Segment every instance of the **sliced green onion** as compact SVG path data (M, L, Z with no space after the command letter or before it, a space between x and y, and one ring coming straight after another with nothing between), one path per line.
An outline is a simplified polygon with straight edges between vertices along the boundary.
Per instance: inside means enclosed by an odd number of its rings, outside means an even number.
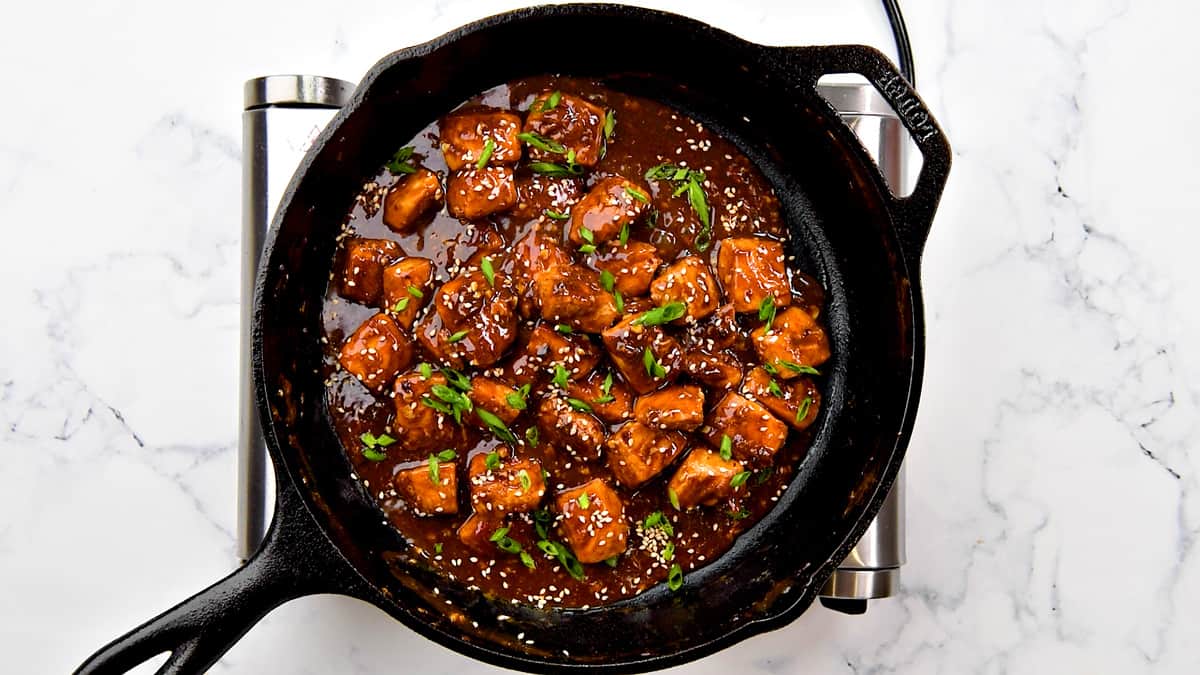
M553 140L534 132L522 132L517 135L518 138L531 146L549 153L558 154L563 154L567 151L563 145Z
M561 92L556 90L550 94L547 98L542 101L541 106L541 112L552 110L557 107L561 99Z
M739 488L744 485L750 476L750 472L746 471L742 471L733 476L730 481L730 485L735 489Z
M404 146L397 151L389 162L384 167L393 175L402 174L411 174L416 172L416 168L411 161L415 148L412 146Z
M447 338L447 342L452 344L460 341L468 335L469 331L467 330L462 330L452 334Z
M477 416L487 425L494 435L501 440L510 443L515 443L515 437L500 418L499 418L492 413L482 408L478 408L476 411Z
M732 456L732 439L727 435L723 435L720 444L719 453L721 458L726 461L730 460Z
M555 521L555 516L551 513L543 509L540 509L532 513L535 529L540 539L544 541L538 541L538 547L545 551L547 550L541 545L548 539L547 527ZM555 551L547 551L550 555L554 555Z
M668 580L668 586L671 591L674 592L680 589L683 584L683 574L682 569L678 563L674 563L670 569Z
M611 293L614 290L615 278L611 272L607 270L602 270L600 274L600 281L604 290Z
M813 403L813 400L811 396L806 396L799 405L795 420L797 424L801 423L807 416Z
M471 388L470 379L465 375L451 368L444 368L440 371L447 379L450 385L464 392L469 392Z
M560 364L555 364L555 368L552 383L556 386L562 388L566 388L569 376L569 372Z
M667 304L645 312L633 321L633 324L647 326L651 326L665 324L680 318L686 313L686 306L683 302L674 301Z
M710 212L705 193L700 182L693 179L688 181L688 190L689 202L701 221L702 227L696 238L696 246L698 251L703 252L710 246L712 229L710 217Z
M766 296L760 304L758 315L759 320L764 322L764 329L768 334L771 330L772 324L776 316L777 308L773 296Z
M522 550L520 544L514 540L508 537L505 537L496 543L498 549L508 553L519 554Z
M666 369L659 363L649 346L644 349L643 358L643 364L647 375L653 378L661 378L666 376Z
M591 413L593 408L585 402L576 398L568 398L566 403L575 410L580 412Z
M778 360L778 363L784 367L794 372L803 374L814 375L818 375L821 373L818 370L810 366L797 364L786 360Z
M480 264L480 268L486 279L490 287L494 287L494 277L495 275L492 261L490 257L484 257Z
M476 165L478 170L483 170L494 153L495 147L495 143L491 138L487 138Z
M768 387L770 393L775 396L779 397L783 397L784 395L783 391L776 381L773 378L769 380Z
M520 393L520 391L515 391L507 394L505 398L507 405L515 410L522 411L527 408L527 400L525 396Z

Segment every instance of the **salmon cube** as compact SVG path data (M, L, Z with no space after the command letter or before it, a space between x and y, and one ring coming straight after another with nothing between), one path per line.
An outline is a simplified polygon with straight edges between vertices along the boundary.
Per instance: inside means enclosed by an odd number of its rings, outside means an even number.
M662 432L636 421L624 423L605 443L607 463L615 478L623 485L629 488L636 488L658 475L684 451L687 442L685 436L678 432Z
M393 481L395 488L415 514L423 516L438 515L452 515L458 513L456 464L440 461L435 472L429 462L417 466L397 472Z
M720 298L720 294L715 280L707 266L698 256L686 256L669 265L653 282L650 293L653 301L660 307L673 302L684 303L686 313L675 323L693 323L712 314L717 310Z
M492 536L502 525L502 515L487 512L473 512L459 528L456 533L459 540L477 553L490 554L496 551L495 543L490 540Z
M422 216L442 203L444 194L438 175L427 169L422 168L396 182L388 191L385 197L383 219L385 224L395 232L402 233L411 230Z
M459 349L456 342L451 342L450 338L453 334L444 324L437 312L430 312L417 322L414 328L414 332L418 342L440 364L456 369L462 369L467 365L465 353Z
M517 181L518 203L512 212L514 217L525 221L536 220L555 222L561 219L556 217L569 213L571 209L584 195L583 180L578 178L562 177L553 177L534 173L528 176L518 176Z
M598 251L590 260L590 264L599 271L606 271L614 277L614 289L627 298L646 294L650 289L655 273L663 261L656 247L646 242L632 240L623 246L610 246Z
M385 268L383 272L383 307L398 325L406 329L411 328L418 314L432 293L433 262L429 259L417 257L405 257Z
M475 407L484 409L496 416L506 425L511 425L520 414L521 410L511 404L519 399L523 401L524 397L513 387L501 380L490 377L477 375L471 378L471 388L468 395ZM488 427L473 414L473 421L477 422L483 429Z
M728 302L732 303L737 312L758 312L766 297L772 297L777 308L787 307L791 301L791 292L785 266L785 256L783 245L777 241L761 237L740 237L721 240L717 253L717 270Z
M432 393L435 386L447 386L447 379L440 373L434 371L428 379L416 371L396 378L393 388L393 399L395 410L392 426L399 447L416 454L438 451L452 447L459 447L462 435L461 430L453 417L437 409L440 400Z
M787 437L788 427L759 402L752 401L734 392L729 392L724 395L709 414L706 437L713 447L720 447L724 435L731 439L733 457L755 467L768 466L774 455L783 445Z
M683 511L702 505L711 506L723 499L731 497L736 489L733 484L734 478L745 470L743 463L733 460L725 460L717 453L697 446L689 453L668 483L668 490Z
M652 429L692 431L699 427L704 422L704 391L697 385L676 385L639 397L635 405L634 413L637 420Z
M742 389L748 398L760 402L776 416L795 429L802 430L810 426L815 420L819 411L821 396L815 383L809 378L803 377L787 381L777 381L764 368L756 367L747 373Z
M551 152L531 146L528 151L532 159L561 163L568 152L573 153L575 163L585 167L595 166L603 156L605 139L604 134L606 110L578 96L556 92L544 92L533 101L523 131L534 133L562 146L563 152ZM556 105L549 106L548 102L557 97Z
M580 246L587 244L597 245L617 237L624 226L630 225L649 209L649 192L646 187L620 176L611 176L596 183L591 189L571 210L568 228L570 242ZM585 236L584 229L590 233Z
M414 344L386 314L378 313L365 322L346 340L340 351L339 362L344 369L369 388L377 392L385 391L399 372L411 365L414 357Z
M513 246L514 255L513 274L515 290L520 297L520 311L523 316L530 318L536 314L537 304L533 286L533 279L538 273L560 265L572 265L572 257L558 245L557 240L542 233L539 228L535 228Z
M737 386L742 380L742 370L739 360L724 352L712 354L700 351L688 351L684 358L684 369L692 379L715 389L726 390Z
M511 209L517 202L517 193L512 168L504 166L488 166L483 169L469 168L454 172L450 177L447 187L447 201L449 213L454 217L465 220L473 220Z
M476 167L490 139L493 148L486 164L494 165L515 163L522 157L522 147L518 136L521 126L520 117L514 113L490 109L474 109L454 112L442 119L439 126L439 142L447 167L452 171L457 171L467 166Z
M790 308L777 315L769 333L764 325L751 333L755 348L764 364L769 364L778 370L777 376L782 379L789 379L801 376L806 370L823 364L830 358L831 352L826 333L807 312L799 308Z
M569 396L587 403L592 409L593 413L606 423L611 424L622 422L632 417L633 405L633 396L627 385L611 373L594 372L586 378L569 382L567 389Z
M383 290L383 269L401 255L400 247L394 242L388 240L354 237L346 240L339 286L341 296L354 302L369 305L376 305Z
M553 378L560 365L566 372L568 380L577 380L583 378L594 369L600 358L600 352L585 336L560 333L543 322L531 332L523 352L514 359L509 368L513 380L521 385L533 383L539 380Z
M617 324L603 333L602 338L609 355L633 391L639 394L646 394L674 380L682 372L683 352L676 340L657 326L644 326L637 323L638 316L627 316Z
M472 510L481 513L506 514L532 511L537 508L546 492L546 487L541 465L538 461L528 458L500 458L498 454L478 452L472 455L469 464L469 476Z
M712 353L731 348L737 351L749 348L749 342L739 324L732 303L718 307L711 315L702 320L687 326L682 339L689 349L706 351Z
M498 361L517 337L516 295L496 277L493 285L479 269L471 269L444 284L434 295L434 306L440 325L436 322L425 323L417 337L448 362L462 362L476 366L489 366Z
M600 457L600 450L605 438L604 427L592 414L572 406L566 397L555 395L545 397L538 408L537 423L542 440L582 461L597 461Z
M534 293L545 319L549 321L563 323L575 330L592 333L599 333L613 324L619 316L613 296L602 289L597 273L578 265L561 265L538 273L534 278Z
M626 549L629 526L624 514L623 504L617 493L601 479L594 479L585 484L559 493L556 500L558 510L562 516L559 526L564 538L578 560L583 563L597 563L623 553Z

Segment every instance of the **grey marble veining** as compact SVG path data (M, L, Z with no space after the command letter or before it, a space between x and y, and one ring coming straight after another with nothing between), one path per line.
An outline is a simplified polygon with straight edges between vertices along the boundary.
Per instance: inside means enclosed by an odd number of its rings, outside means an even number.
M1197 464L1200 454L1200 276L1197 271L1200 136L1189 131L1200 104L1200 87L1190 75L1200 9L1186 2L1014 2L911 0L903 2L914 41L921 92L952 139L956 163L924 257L928 344L925 390L909 456L909 558L902 595L853 618L814 608L793 624L679 670L691 673L1184 673L1200 665ZM380 56L518 2L367 2L345 9L312 0L254 5L224 1L186 7L165 3L27 4L9 9L0 59L7 67L0 141L0 286L5 292L0 368L0 645L12 672L66 672L98 646L226 573L233 565L240 191L240 83L268 72L316 72L355 79ZM224 658L213 672L366 673L402 671L415 662L426 673L493 672L423 640L364 603L328 596L294 601L273 612ZM768 44L863 42L892 50L886 26L875 2L654 2Z

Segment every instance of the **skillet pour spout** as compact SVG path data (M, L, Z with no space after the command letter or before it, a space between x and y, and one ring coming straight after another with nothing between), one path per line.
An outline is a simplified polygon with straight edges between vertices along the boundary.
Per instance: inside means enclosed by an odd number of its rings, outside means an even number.
M496 665L526 671L644 671L685 663L794 620L812 603L822 584L871 522L899 468L917 410L924 356L923 318L918 270L920 255L951 165L948 142L920 99L882 54L866 46L764 47L678 15L625 6L584 4L528 8L488 18L384 58L368 72L351 101L319 136L285 193L268 236L255 297L254 371L260 416L278 483L274 521L258 553L235 573L109 644L82 664L78 673L121 673L157 654L171 652L160 673L192 673L206 670L269 610L292 598L315 593L341 593L373 603L409 628L453 650ZM777 193L790 234L789 253L825 287L831 349L823 411L815 426L811 449L775 507L718 560L689 574L676 593L662 585L631 599L585 610L542 609L502 602L448 581L422 565L352 475L324 405L324 380L318 375L322 302L342 220L364 182L421 128L480 91L504 82L545 73L541 56L511 46L538 43L546 34L622 34L621 44L655 44L656 50L628 50L615 44L562 52L553 67L561 74L594 79L610 89L656 99L685 113L736 144L756 165ZM914 193L903 199L892 194L865 149L816 90L817 79L828 73L857 73L869 79L898 113L924 158ZM686 54L688 58L660 59L660 53Z

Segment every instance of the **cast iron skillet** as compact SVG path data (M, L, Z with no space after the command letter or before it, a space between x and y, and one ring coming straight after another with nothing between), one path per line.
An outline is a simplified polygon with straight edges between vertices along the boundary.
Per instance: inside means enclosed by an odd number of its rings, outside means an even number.
M350 104L327 126L291 183L268 237L255 299L254 365L259 409L278 481L275 517L260 550L240 570L103 648L78 670L90 674L122 672L159 653L172 652L160 673L200 672L212 664L264 614L289 599L317 593L341 593L371 602L422 635L471 657L518 670L648 670L687 662L791 621L803 611L873 517L900 464L916 411L923 361L923 329L917 263L950 164L949 145L920 100L882 55L868 47L768 47L755 45L685 17L610 4L530 8L486 19L419 46L388 55L368 73ZM326 413L320 363L320 313L339 226L363 183L412 135L465 99L495 84L548 71L598 78L611 88L665 101L735 141L773 183L791 230L791 254L827 288L826 319L833 347L822 413L811 450L779 505L718 561L690 574L676 594L660 586L633 599L584 611L540 610L499 602L446 582L408 556L403 539L385 523L370 497L353 478ZM898 112L923 154L923 168L912 196L893 197L865 150L814 88L821 74L853 71L870 79Z

